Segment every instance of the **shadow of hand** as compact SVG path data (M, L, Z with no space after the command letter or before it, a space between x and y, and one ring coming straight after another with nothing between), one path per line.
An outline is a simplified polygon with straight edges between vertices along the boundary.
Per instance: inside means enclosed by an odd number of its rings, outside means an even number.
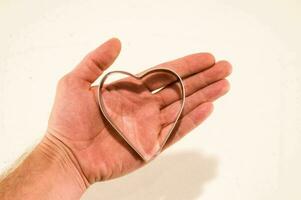
M82 198L84 200L100 199L123 200L184 200L191 200L196 199L202 192L205 184L215 177L218 163L217 159L214 157L198 153L199 152L187 152L183 153L179 153L172 155L160 156L148 165L128 176L105 182L97 183L90 188Z

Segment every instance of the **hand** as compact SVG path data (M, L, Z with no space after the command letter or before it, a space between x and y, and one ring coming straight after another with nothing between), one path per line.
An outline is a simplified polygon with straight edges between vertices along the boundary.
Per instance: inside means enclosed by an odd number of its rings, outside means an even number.
M91 85L114 61L120 52L121 46L119 39L111 39L87 55L73 71L62 77L58 84L56 98L50 118L46 136L52 140L57 140L66 147L71 150L78 163L81 172L90 184L99 181L110 179L124 175L146 164L140 158L109 125L100 112L97 100L97 87L91 87ZM212 111L213 107L212 102L226 93L229 89L229 83L225 78L231 73L231 65L226 61L222 61L215 63L214 57L210 54L206 53L197 53L158 65L161 67L169 68L175 71L182 77L186 91L186 103L178 125L174 131L166 146L167 147L176 142L207 118ZM177 83L172 83L170 79L163 79L159 77L155 80L145 81L145 87L142 88L152 105L151 110L153 119L155 123L148 131L158 130L162 124L165 130L170 127L171 117L174 113L175 107L179 105L179 95L174 89ZM107 88L108 99L122 98L126 95L127 99L131 94L125 94L122 90L118 90L113 94ZM163 86L167 86L151 98L149 91ZM139 102L136 106L141 109L147 109L143 106L145 102ZM124 80L131 83L133 80L129 78ZM133 104L129 103L127 108L132 108ZM114 113L118 113L118 105ZM122 84L122 81L117 84Z

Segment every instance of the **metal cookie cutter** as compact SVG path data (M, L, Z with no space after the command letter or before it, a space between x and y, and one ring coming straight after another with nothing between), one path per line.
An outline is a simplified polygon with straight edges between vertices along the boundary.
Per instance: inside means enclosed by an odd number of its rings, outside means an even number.
M119 134L127 143L144 161L148 161L150 160L161 152L163 148L175 127L183 110L185 102L185 90L184 86L183 81L179 75L174 71L170 69L166 68L153 67L138 74L134 75L128 72L124 71L112 71L105 74L102 78L99 85L98 92L98 101L101 112L109 123ZM150 156L152 157L147 157L141 152L135 146L118 127L110 117L105 107L102 96L102 89L105 82L108 77L109 76L115 73L117 73L127 75L136 79L141 79L146 76L153 73L157 73L155 72L166 72L171 74L175 76L180 84L181 96L181 106L178 113L177 112L176 118L172 126L163 141L161 145L159 150L155 153L157 154Z

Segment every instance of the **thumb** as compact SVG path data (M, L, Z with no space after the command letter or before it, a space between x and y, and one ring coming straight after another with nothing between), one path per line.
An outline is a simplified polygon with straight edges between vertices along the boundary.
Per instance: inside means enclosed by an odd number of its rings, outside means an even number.
M72 74L77 77L81 79L90 83L93 83L103 72L106 69L113 63L119 54L121 49L121 42L116 38L112 38L101 45L93 51L88 54L78 65L71 73Z

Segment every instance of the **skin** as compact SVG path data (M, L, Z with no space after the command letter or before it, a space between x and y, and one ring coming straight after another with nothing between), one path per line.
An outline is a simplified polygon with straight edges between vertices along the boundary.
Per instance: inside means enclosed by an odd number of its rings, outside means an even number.
M118 39L114 38L109 40L87 55L72 71L61 78L57 86L57 91L54 105L50 116L47 130L44 138L28 157L0 183L0 199L79 199L89 185L99 181L107 180L125 175L139 168L148 163L143 161L116 132L108 123L100 112L97 100L97 86L90 86L116 59L121 49L121 44ZM134 121L138 121L139 126L135 129L138 135L144 129L146 133L159 132L155 138L150 138L153 142L160 141L171 127L180 104L180 96L177 90L178 84L171 78L159 74L138 82L130 77L105 86L104 97L107 103L118 101L115 106L111 106L110 115L126 130L131 130L130 125L121 120L125 115ZM213 55L206 53L197 53L154 66L168 68L177 72L183 78L186 94L186 102L180 119L171 136L164 147L165 149L179 140L206 119L211 113L213 109L213 101L224 95L229 89L229 82L225 79L231 72L231 64L226 61L215 61ZM150 92L161 87L165 87L154 95ZM147 120L143 120L145 116L140 113L148 113ZM16 184L21 181L22 185ZM137 90L142 92L137 94Z

